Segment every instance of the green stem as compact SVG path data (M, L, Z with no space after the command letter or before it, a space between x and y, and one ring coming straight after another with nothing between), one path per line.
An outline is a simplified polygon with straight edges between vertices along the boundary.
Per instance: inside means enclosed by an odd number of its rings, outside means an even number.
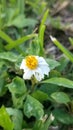
M35 90L36 84L37 82L34 76L31 78L32 87L31 85L31 93Z

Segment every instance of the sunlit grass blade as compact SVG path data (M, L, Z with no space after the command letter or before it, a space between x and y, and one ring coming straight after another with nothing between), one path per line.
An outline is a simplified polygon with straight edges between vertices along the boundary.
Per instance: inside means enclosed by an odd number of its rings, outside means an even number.
M40 26L44 25L44 24L46 21L49 11L50 10L46 10L46 11L41 21L41 25Z
M44 51L43 45L44 43L44 35L45 29L45 25L42 25L39 31L39 38L40 50L40 54L43 55Z
M51 36L50 37L51 39L56 46L68 57L71 62L73 62L73 54L64 47L57 39Z
M48 15L48 10L47 10L44 15L41 22L39 30L39 35L38 33L39 38L40 50L40 55L43 55L44 53L43 45L44 43L44 34L46 26L44 25Z
M73 38L70 37L69 40L72 46L73 46Z
M12 44L13 42L13 40L5 33L1 30L0 31L0 37L4 40L9 44Z
M10 50L16 47L17 46L18 46L28 40L34 37L36 37L37 34L32 34L25 36L19 39L14 41L13 44L9 44L5 46L5 49Z
M8 43L5 47L6 50L10 50L16 47L17 46L18 46L24 42L32 38L37 36L37 34L31 34L23 37L19 39L14 41L15 40L13 40L5 33L1 30L0 31L0 37Z

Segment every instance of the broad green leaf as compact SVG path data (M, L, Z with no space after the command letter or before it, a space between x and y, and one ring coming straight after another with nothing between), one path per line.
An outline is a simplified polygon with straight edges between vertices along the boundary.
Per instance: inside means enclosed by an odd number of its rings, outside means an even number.
M72 63L73 61L73 55L69 50L68 52L68 48L67 50L56 38L53 38L52 36L50 37L54 44L67 56Z
M8 8L7 11L7 21L6 26L8 26L13 19L18 16L19 12L20 11L16 8Z
M59 62L60 64L61 65L57 67L57 70L60 72L64 71L67 66L69 62L69 59L65 57L61 57L63 58L60 58Z
M60 66L60 63L59 62L52 59L47 58L46 61L49 65L50 69L54 69L55 67Z
M52 94L51 93L51 97L57 102L60 103L64 103L65 104L70 102L70 98L69 97L66 93L62 92L56 92Z
M26 100L24 104L24 114L29 118L32 116L36 117L37 119L41 119L39 118L43 117L44 113L42 104L37 100L29 95L28 95Z
M50 73L50 78L57 77L61 77L61 73L60 72L56 70L52 70Z
M11 93L22 94L24 94L27 90L23 79L19 77L15 77L12 82L13 83L8 84L7 86L9 89Z
M0 69L2 69L2 68L5 63L5 61L1 60L0 61Z
M39 90L45 93L49 96L53 93L57 91L59 91L60 88L56 85L52 84L48 84L44 83L45 84L41 84Z
M12 20L14 21L11 21L9 26L15 26L19 28L21 28L29 26L33 26L37 23L36 20L29 18L25 18L23 14L20 14L22 15L18 15L15 19Z
M20 66L22 61L24 58L24 56L20 55L19 55L16 62L15 63L15 69L19 71L20 70Z
M62 86L68 88L72 88L73 90L73 81L70 80L65 78L53 78L46 80L42 81L42 83L47 83L54 84L60 86Z
M23 102L26 96L26 94L20 95L16 94L12 94L12 98L14 107L18 108L22 108L23 106Z
M0 59L2 59L12 62L16 62L18 56L12 52L1 52L0 55Z
M15 108L16 109L10 108L6 108L6 109L8 113L12 118L12 119L14 126L14 130L22 130L22 128L23 116L21 111ZM11 130L11 129L10 128L10 130Z
M23 79L19 77L15 77L12 82L13 83L11 83L5 86L8 87L9 91L11 92L14 106L18 108L22 107L23 103L23 99L24 100L26 96L26 92L27 90Z
M32 95L34 98L41 102L42 102L48 99L48 95L45 93L41 91L38 90L34 92L33 91Z
M0 126L4 128L4 130L13 130L13 123L12 123L7 111L6 110L4 106L3 105L0 109Z
M55 119L64 124L68 125L73 124L73 115L69 113L66 111L59 109L57 109L53 111L53 115L55 116Z

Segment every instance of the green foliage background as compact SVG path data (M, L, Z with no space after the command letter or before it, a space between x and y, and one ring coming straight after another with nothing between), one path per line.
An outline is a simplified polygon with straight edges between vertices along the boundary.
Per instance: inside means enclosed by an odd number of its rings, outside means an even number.
M69 23L65 25L61 23L61 19L57 17L55 19L51 14L52 9L53 11L53 5L55 5L57 1L58 0L41 0L5 0L1 0L0 3L0 125L0 129L9 130L43 130L47 130L52 126L56 127L57 125L59 128L59 130L69 130L70 126L71 127L73 128L73 53L71 52L60 43L57 39L50 36L51 38L52 43L55 45L62 51L63 55L57 62L55 58L54 58L50 54L46 55L44 35L45 33L46 25L49 25L54 28L58 30L62 30L67 29L67 26ZM50 74L42 81L35 84L34 83L34 88L32 91L32 84L31 80L29 81L25 81L22 77L23 73L20 69L20 65L22 61L27 55L36 55L44 57L50 68ZM69 45L70 43L73 47L73 38L69 36ZM52 120L51 113L54 118L54 120ZM59 1L62 3L65 1L61 0Z

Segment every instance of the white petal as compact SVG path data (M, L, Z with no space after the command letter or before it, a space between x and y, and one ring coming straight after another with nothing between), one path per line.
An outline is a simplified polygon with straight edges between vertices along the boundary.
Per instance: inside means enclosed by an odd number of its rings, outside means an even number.
M22 62L20 66L20 69L23 69L24 67L24 60L22 60Z
M38 81L41 81L44 77L44 75L39 67L34 71L34 75Z
M26 70L23 76L24 79L31 79L31 77L33 74L33 72L31 70L27 69L27 72Z
M43 79L44 77L44 76L43 72L40 68L39 66L36 70L36 72L40 74Z
M20 69L24 69L25 64L25 60L23 58L21 65L20 64Z
M45 77L42 78L41 74L40 74L36 72L35 74L35 78L39 81L40 81Z
M48 75L50 71L50 70L49 66L45 65L40 65L39 67L42 71L43 74Z
M28 69L26 65L25 60L23 58L21 65L20 64L20 69L23 69L25 71L27 69Z
M44 58L43 57L39 57L38 59L39 65L47 65L48 67L48 65Z

